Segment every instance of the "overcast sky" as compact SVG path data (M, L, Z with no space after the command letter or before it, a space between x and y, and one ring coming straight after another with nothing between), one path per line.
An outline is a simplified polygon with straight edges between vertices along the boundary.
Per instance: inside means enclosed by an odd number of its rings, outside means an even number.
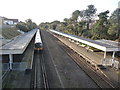
M97 13L104 11L109 10L111 14L118 6L118 3L120 0L0 0L0 16L4 16L10 18L15 18L20 20L18 21L23 21L30 18L31 19L38 24L42 22L51 22L55 20L63 21L64 18L70 18L73 11L78 10L82 10L86 9L88 5L93 4L97 9Z

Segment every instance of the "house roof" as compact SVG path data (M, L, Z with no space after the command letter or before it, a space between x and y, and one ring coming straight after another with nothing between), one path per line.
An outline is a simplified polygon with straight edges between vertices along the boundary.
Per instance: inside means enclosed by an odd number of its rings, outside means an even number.
M6 19L6 18L3 20L9 20L14 22L18 22L18 19Z
M20 20L16 19L11 19L4 17L0 16L0 18L3 18L5 20L9 20L14 22L18 22Z

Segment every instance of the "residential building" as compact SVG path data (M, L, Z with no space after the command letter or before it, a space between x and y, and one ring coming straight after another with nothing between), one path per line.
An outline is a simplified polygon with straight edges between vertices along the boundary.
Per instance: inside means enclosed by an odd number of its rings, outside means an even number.
M4 17L2 17L0 16L3 20L3 24L8 25L15 25L20 21L17 19L11 19ZM1 22L0 21L0 23L1 23Z

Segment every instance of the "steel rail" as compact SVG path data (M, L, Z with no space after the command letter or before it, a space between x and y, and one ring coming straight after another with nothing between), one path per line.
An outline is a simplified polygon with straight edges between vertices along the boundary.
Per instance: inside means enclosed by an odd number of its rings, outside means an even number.
M35 60L34 58L33 70L32 68L31 79L31 89L44 88L45 90L49 90L49 86L48 82L47 77L45 66L44 59L42 52L41 52L37 55L36 56L34 52L34 55L38 58ZM37 85L40 84L42 85ZM42 76L39 76L40 75Z
M48 83L47 76L46 72L44 59L43 54L42 52L41 55L41 66L42 72L43 82L45 90L49 89L49 84Z
M6 71L2 76L2 87L4 87L6 83L5 84L5 80L10 73L12 71L10 69ZM8 80L7 81L8 83Z

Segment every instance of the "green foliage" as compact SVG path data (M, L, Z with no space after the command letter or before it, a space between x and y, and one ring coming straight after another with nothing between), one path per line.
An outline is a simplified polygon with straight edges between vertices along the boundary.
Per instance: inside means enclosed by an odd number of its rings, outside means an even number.
M86 22L86 29L89 30L89 25L95 16L96 14L97 9L96 9L94 5L90 5L86 6L89 7L85 10L79 11L79 15L81 19L81 20Z
M31 19L27 19L27 20L24 21L26 22L19 22L16 26L17 28L25 32L27 32L33 29L37 28L37 27L36 23L32 22L32 20Z
M114 39L112 40L118 39L119 42L120 34L120 8L117 8L112 14L110 17L109 21L111 24L109 29L108 30L108 34L110 35L110 39Z
M110 17L110 22L116 24L118 23L120 26L120 8L117 8L112 14Z
M42 29L46 30L51 29L57 30L62 32L71 34L87 38L94 39L94 40L99 39L104 39L115 40L120 41L120 37L119 33L120 29L120 8L116 9L112 14L110 17L111 18L107 18L110 16L108 16L109 12L108 10L100 13L99 12L98 17L100 19L96 20L94 19L97 17L96 12L97 10L94 5L88 5L86 9L84 10L78 11L80 10L74 10L76 11L72 12L72 16L70 18L66 18L65 17L64 22L56 21L54 21L50 23L42 23L39 25Z
M2 36L6 39L11 39L21 34L22 33L18 32L16 28L6 28L2 30Z
M58 20L54 21L51 23L51 28L55 30L56 30L57 25L60 24L60 21L56 21Z
M85 14L86 12L86 17L92 19L92 16L93 18L97 10L94 6L95 5L88 5L88 10L87 8Z
M46 23L41 23L39 26L40 29L45 30L49 30L50 29L50 25L47 21Z
M77 10L73 12L72 15L72 20L75 22L77 22L79 15L80 12L81 11Z
M92 33L93 34L92 39L108 39L108 36L107 31L109 27L108 26L109 22L108 24L107 16L108 18L107 14L110 12L108 11L104 11L106 12L103 12L98 15L99 19L93 28Z
M107 33L110 35L110 39L114 40L118 38L119 36L119 34L120 26L116 24L112 24L108 30Z
M107 17L109 17L107 14L109 13L108 9L107 11L99 13L98 17L100 17L98 18L104 22L105 21L106 22L107 21Z
M26 23L22 22L19 22L16 26L17 28L25 32L29 31L28 30L26 26L27 26Z

